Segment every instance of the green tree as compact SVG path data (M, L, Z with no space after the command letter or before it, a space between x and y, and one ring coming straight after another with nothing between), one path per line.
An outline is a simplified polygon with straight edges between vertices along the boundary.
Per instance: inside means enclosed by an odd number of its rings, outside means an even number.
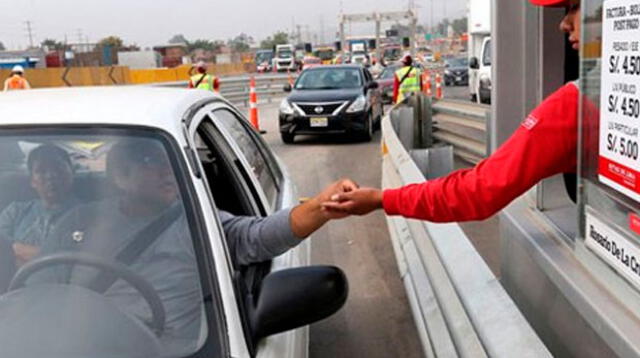
M251 45L254 41L252 37L244 33L241 33L241 34L232 39L231 38L228 42L228 46L233 50L237 52L245 52L249 50Z
M187 44L190 42L185 38L185 36L181 34L176 34L167 42L170 44L178 44L182 43Z
M277 32L271 36L267 37L268 38L262 41L261 42L260 47L264 49L271 49L277 45L290 43L289 42L289 35L285 32L280 31L278 32Z
M460 35L468 32L468 19L465 17L463 17L458 19L454 19L451 25L456 34Z
M64 50L68 47L63 43L50 38L43 40L41 43L41 47L46 47L50 50Z
M120 37L116 36L110 36L99 40L98 45L103 47L110 46L115 49L120 49L124 47L124 43L122 39Z
M3 43L1 41L0 43L0 51L5 51L6 49Z
M136 44L125 45L123 40L117 36L109 36L102 39L97 43L98 47L105 47L109 46L113 49L117 51L139 51L140 47Z
M448 31L448 28L450 24L450 20L446 18L445 18L437 25L436 30L437 33L442 36L446 36Z

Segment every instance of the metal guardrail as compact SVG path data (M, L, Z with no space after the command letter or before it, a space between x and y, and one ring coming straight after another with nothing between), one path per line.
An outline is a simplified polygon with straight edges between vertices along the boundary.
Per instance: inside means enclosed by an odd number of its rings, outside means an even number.
M491 110L490 106L482 104L476 104L464 101L443 99L434 101L431 106L432 119L434 130L433 135L434 139L440 142L453 145L455 154L461 158L471 163L475 164L485 158L489 152L488 148L487 125L490 121Z
M423 345L425 357L550 357L551 355L464 233L458 224L437 224L388 216L387 221L401 277L405 286L419 335ZM415 134L428 135L428 121L415 121L417 113L426 117L430 115L428 108L411 107L404 103L393 108L382 122L383 146L385 150L383 161L382 186L386 188L394 188L439 176L453 167L453 150L451 146L423 149L414 145L430 141Z
M266 101L270 104L273 99L286 96L286 94L283 90L283 86L289 83L290 80L295 80L298 76L293 74L291 76L287 75L276 75L256 76L256 91L259 101ZM220 91L222 96L229 101L235 104L241 104L248 105L250 89L250 76L244 76L242 77L220 78ZM186 88L189 81L180 81L176 82L155 84L153 86Z

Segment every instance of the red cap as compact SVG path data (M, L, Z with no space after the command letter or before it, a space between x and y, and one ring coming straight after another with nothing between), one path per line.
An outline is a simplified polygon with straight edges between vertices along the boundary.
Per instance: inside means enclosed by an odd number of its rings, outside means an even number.
M565 7L570 5L570 0L529 0L531 4L535 6L550 7Z

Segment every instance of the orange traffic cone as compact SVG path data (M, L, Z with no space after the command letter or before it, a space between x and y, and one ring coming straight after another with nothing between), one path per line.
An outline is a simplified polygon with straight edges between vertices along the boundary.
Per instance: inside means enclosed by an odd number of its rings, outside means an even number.
M251 75L250 80L250 93L249 104L250 108L249 117L251 125L260 133L267 133L261 130L259 124L259 120L257 104L257 99L256 86L255 77Z
M438 72L436 75L436 98L438 99L442 99L443 97L441 82L441 76Z
M432 97L432 89L431 76L429 71L426 71L424 75L423 86L424 84L424 92L426 96L431 97Z

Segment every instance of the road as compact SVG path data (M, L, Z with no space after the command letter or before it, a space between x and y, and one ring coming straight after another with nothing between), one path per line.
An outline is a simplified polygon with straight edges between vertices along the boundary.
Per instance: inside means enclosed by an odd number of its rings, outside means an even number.
M350 287L349 299L343 309L328 319L311 326L310 339L310 357L350 358L355 357L397 357L410 358L423 356L403 284L400 279L384 216L379 212L370 216L336 221L328 224L313 236L312 247L312 263L335 265L344 270L348 278ZM339 137L322 137L298 136L294 145L284 145L280 140L277 124L277 105L260 105L261 128L268 130L264 138L285 163L298 186L300 196L311 196L318 192L326 185L342 177L351 177L362 185L380 187L381 178L380 133L369 143L354 143Z
M443 96L448 99L457 99L462 100L469 101L470 96L468 86L443 86Z

